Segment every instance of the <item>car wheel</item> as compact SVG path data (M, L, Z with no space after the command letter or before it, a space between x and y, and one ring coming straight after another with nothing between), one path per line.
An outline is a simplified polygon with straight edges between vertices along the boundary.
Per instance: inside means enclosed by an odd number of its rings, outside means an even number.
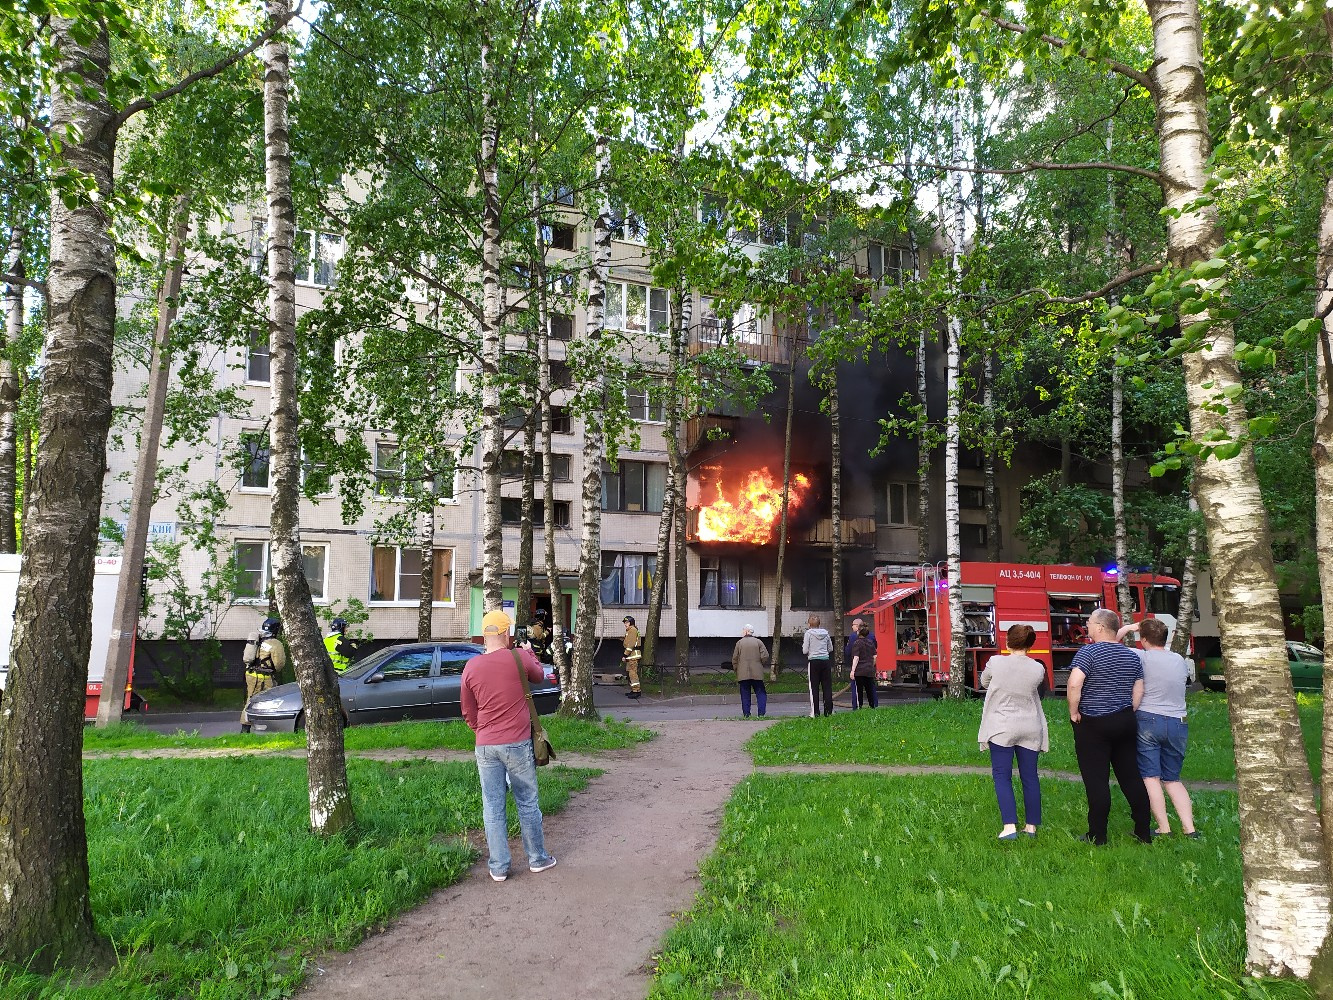
M304 731L305 727L304 711L300 711L297 715L294 721L294 732L299 732Z
M1206 678L1202 682L1203 687L1209 691L1222 692L1226 690L1226 684L1224 679Z

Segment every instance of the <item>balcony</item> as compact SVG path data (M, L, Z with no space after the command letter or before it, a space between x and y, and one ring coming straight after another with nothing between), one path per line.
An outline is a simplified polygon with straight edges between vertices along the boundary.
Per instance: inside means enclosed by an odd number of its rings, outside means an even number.
M755 362L776 365L790 365L793 351L802 351L807 341L793 329L781 327L775 331L767 329L765 324L753 319L743 322L706 314L698 327L691 331L688 346L689 354L696 355L727 346Z
M842 545L850 547L873 547L876 541L876 525L873 517L848 517L844 516L841 520ZM792 543L831 547L834 539L833 523L831 518L825 518L793 532L791 538Z

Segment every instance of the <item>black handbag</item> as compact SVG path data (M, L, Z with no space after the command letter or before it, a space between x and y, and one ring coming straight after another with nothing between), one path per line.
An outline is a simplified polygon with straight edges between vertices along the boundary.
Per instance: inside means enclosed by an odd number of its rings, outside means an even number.
M531 693L529 681L523 664L516 650L510 649L514 658L531 716L531 735L535 762L538 767L545 766L557 756L546 732L542 726Z

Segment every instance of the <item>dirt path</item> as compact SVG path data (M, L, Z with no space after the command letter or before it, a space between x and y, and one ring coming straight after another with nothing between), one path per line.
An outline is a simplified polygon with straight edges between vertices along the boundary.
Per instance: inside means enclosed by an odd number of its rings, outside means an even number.
M328 955L322 968L310 970L303 998L375 998L379 1000L501 1000L618 1000L645 997L649 982L647 964L678 913L690 908L698 888L697 866L716 842L722 809L735 784L754 770L741 745L756 729L754 722L656 722L660 738L625 754L586 762L607 772L544 824L547 847L560 861L556 868L535 876L516 862L515 875L500 885L488 879L483 858L468 878L446 889L349 953ZM531 931L536 913L548 923L544 931ZM521 844L514 840L515 860L522 861Z

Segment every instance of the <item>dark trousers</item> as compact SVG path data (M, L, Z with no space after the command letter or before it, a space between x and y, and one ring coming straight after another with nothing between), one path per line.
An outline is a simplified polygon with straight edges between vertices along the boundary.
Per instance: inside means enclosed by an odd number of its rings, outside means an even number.
M876 681L874 677L853 677L853 689L855 693L853 700L853 708L862 707L878 708Z
M1012 780L1013 762L1017 758L1023 792L1025 824L1037 826L1041 824L1041 800L1038 776L1038 751L1019 746L1001 746L991 742L989 746L992 765L992 773L996 796L1003 824L1016 826L1018 822L1016 802Z
M808 668L811 714L814 718L820 715L821 704L825 715L833 715L833 701L831 664L829 660L810 660Z
M758 717L764 717L766 713L766 689L764 680L742 680L738 682L740 693L743 715L748 718L751 714L751 705L752 691L757 695Z
M1130 807L1136 837L1145 843L1150 841L1150 809L1147 791L1138 767L1137 756L1137 726L1135 714L1130 707L1108 715L1091 717L1084 715L1079 723L1072 725L1077 760L1088 803L1088 834L1096 844L1106 844L1110 804L1109 773L1113 769L1120 788Z

